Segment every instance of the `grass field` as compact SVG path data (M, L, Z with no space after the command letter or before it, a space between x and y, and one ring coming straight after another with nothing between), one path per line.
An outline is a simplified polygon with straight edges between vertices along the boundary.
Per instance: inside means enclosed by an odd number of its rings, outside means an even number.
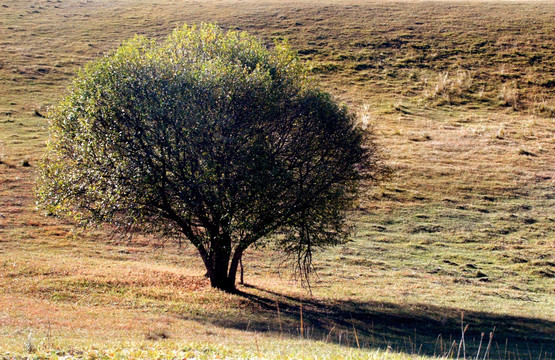
M208 0L204 1L4 0L0 3L0 353L22 356L33 346L37 357L136 358L377 358L457 357L461 336L461 312L468 327L460 357L476 358L482 332L481 357L494 328L491 359L551 359L555 354L555 3L551 1L374 1ZM326 89L370 122L394 175L379 187L366 190L351 216L357 227L351 243L317 254L311 292L299 285L275 248L259 249L246 253L243 295L229 295L211 289L193 248L156 237L116 237L107 230L82 230L67 221L47 217L35 210L33 192L36 164L46 149L48 107L59 100L78 68L89 60L102 55L136 33L160 39L181 23L218 22L222 27L249 31L271 45L274 39L287 38L304 59L311 61L315 75Z

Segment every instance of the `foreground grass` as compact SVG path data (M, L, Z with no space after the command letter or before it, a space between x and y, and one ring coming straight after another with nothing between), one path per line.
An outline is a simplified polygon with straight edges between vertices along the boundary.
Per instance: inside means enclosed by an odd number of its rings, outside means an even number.
M58 349L46 351L36 350L31 354L27 353L7 352L3 354L4 358L15 359L50 359L54 360L63 359L153 359L240 359L296 359L300 360L311 359L378 360L430 359L430 357L391 352L390 350L369 350L347 349L326 343L302 341L272 340L271 346L261 344L254 349L250 347L245 348L239 345L231 347L222 345L209 345L197 342L184 344L167 341L159 342L123 343L110 347L105 345L95 346L85 346L78 350L73 349L65 350ZM257 340L263 342L265 338L261 337Z
M555 6L552 2L417 3L256 1L232 2L70 1L5 1L0 9L0 319L0 352L23 353L30 331L39 356L58 351L75 356L92 351L90 357L146 357L151 348L154 356L182 357L383 358L388 346L402 354L388 352L388 357L411 357L415 354L454 356L460 340L460 316L465 314L467 357L476 355L482 331L487 336L495 328L492 358L552 358L555 351L555 171L555 127L553 109ZM58 99L78 67L138 32L153 37L165 36L175 25L201 21L218 21L223 27L247 29L268 42L286 36L313 66L324 87L367 117L396 174L380 188L368 190L352 215L357 231L352 243L321 253L316 260L317 275L312 282L312 294L298 285L279 254L270 248L247 253L243 296L231 296L210 289L197 256L191 248L158 238L118 238L103 230L77 230L71 222L46 217L34 210L33 186L36 161L42 156L47 135L44 113Z

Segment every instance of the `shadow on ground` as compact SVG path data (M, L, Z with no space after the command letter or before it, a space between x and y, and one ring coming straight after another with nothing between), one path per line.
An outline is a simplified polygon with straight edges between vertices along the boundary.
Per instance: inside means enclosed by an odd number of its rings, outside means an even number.
M396 351L414 354L457 357L461 340L461 312L456 309L424 305L410 305L404 306L390 303L349 301L325 302L302 299L303 330L301 335L301 299L284 295L257 287L248 286L245 291L238 293L258 309L259 314L251 319L216 319L211 321L216 325L251 331L276 333L285 336L297 337L302 336L306 338L331 342L351 347L391 349ZM464 326L468 326L465 334L464 349L461 345L460 357L483 359L487 349L491 331L494 335L487 355L493 359L552 359L555 354L555 322L543 319L478 312L464 312Z

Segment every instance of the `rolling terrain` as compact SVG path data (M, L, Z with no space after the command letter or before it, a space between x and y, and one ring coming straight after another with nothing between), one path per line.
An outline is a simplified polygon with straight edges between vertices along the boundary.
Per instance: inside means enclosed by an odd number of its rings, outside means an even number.
M551 359L555 353L555 5L550 1L310 1L243 0L171 1L5 0L0 3L0 353L60 357L66 355L90 358L167 357L356 358L457 357L461 336L461 312L466 330L464 357L483 356L492 331L491 359ZM193 24L205 21L255 34L271 47L275 39L287 39L305 60L309 61L321 86L347 105L370 125L394 175L378 187L364 189L357 207L350 215L356 229L351 243L318 253L310 291L300 285L281 254L271 247L250 250L245 256L245 284L240 295L230 295L211 289L193 248L164 238L116 236L107 229L78 229L71 221L52 218L35 209L33 190L36 169L48 139L47 108L60 99L78 69L89 60L106 53L135 34L161 39L183 23Z

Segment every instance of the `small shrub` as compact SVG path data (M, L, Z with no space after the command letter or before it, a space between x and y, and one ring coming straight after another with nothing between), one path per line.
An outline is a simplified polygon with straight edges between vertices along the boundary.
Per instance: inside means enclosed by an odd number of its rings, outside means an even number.
M471 73L467 71L460 71L454 75L450 75L449 72L440 73L437 81L433 84L431 89L427 90L425 96L432 101L438 99L449 104L455 103L462 98L467 96L473 84L473 78Z
M504 139L505 135L505 131L503 126L501 126L498 130L496 134L495 133L495 138L500 139Z
M523 148L520 148L518 154L521 155L530 156L534 156L534 157L538 155L534 153L527 150Z
M505 83L500 90L499 98L503 106L508 106L512 107L514 111L521 109L521 100L520 95L514 83L512 86L508 86Z
M171 338L168 332L164 329L152 329L154 330L149 330L145 335L145 339L148 340L153 340L153 341Z
M25 340L24 348L25 352L30 353L34 353L36 350L36 348L34 344L34 340L32 336L32 333L30 332L26 341Z
M35 108L34 111L34 115L38 117L44 118L45 116L41 113L40 113L39 109Z
M555 118L555 108L549 105L546 101L541 101L543 102L536 103L534 108L534 112L535 114L550 118Z

